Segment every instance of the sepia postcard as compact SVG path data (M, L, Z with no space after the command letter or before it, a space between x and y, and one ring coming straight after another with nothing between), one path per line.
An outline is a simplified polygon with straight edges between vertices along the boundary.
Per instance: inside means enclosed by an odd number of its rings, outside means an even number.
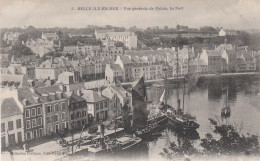
M0 68L1 138L1 161L8 161L106 161L141 161L145 160L158 161L216 161L220 160L241 161L260 160L260 13L260 0L91 0L0 0Z

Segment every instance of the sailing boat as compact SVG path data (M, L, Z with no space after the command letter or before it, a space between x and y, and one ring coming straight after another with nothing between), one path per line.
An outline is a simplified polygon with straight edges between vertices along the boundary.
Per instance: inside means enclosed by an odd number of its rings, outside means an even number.
M222 118L226 118L230 117L231 113L230 105L228 103L228 86L227 88L226 99L225 103L222 108L221 111L221 116Z
M196 130L200 126L196 121L195 117L193 117L189 114L188 113L184 113L184 107L185 89L185 78L184 76L183 85L183 110L180 109L180 99L178 97L178 88L177 91L177 102L178 104L177 111L173 111L172 113L167 113L168 120L169 124L177 128L179 128L186 131L187 130ZM178 64L178 53L177 56L177 80L178 78ZM189 68L189 57L188 59L188 70ZM188 75L189 77L189 73L188 71Z

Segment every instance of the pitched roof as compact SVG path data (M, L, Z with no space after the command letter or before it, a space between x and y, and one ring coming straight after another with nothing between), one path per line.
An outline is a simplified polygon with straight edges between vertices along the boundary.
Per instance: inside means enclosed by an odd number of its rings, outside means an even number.
M114 71L123 72L123 71L119 64L110 64L111 69Z
M59 87L59 85L51 85L53 86L48 86L36 88L35 91L37 93L40 95L44 94L55 93L58 91L62 92Z
M111 85L110 87L115 91L122 96L126 96L126 92L127 93L130 95L132 95L121 86L119 86Z
M20 114L23 114L23 112L21 108L19 106L17 102L14 98L6 98L2 100L1 101L1 118L7 117Z
M86 100L82 97L77 95L78 94L72 93L70 97L70 101L73 102L77 102Z
M221 56L220 52L219 52L215 50L206 50L207 55L210 56Z
M92 90L83 90L82 93L83 93L82 97L87 101L85 102L89 102L93 103L103 101L107 99L107 98L104 97L99 95L98 93Z
M29 86L28 81L29 78L27 77L29 76L23 75L7 74L2 74L1 77L1 83L6 82L11 82L18 83L14 85L20 84L18 86L18 87L22 87Z
M28 104L27 105L37 104L43 101L38 102L39 96L33 91L35 90L31 88L31 90L29 87L26 87L18 89L18 98L21 103L24 99L26 99Z

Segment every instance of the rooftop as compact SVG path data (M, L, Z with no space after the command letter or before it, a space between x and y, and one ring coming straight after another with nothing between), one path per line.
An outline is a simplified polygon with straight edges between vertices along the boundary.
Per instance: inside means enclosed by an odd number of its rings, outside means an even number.
M103 101L104 101L108 98L106 98L100 95L96 92L92 90L83 90L82 93L83 93L82 97L88 102L93 103Z
M23 112L21 108L19 107L19 103L13 98L5 98L1 100L1 118L7 117L20 114L23 114Z

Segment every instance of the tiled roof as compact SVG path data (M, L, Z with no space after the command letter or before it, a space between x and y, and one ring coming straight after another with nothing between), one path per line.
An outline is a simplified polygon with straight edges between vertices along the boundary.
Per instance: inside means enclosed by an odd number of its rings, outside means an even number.
M221 55L218 51L214 50L206 50L206 51L209 57L210 56L221 56Z
M7 117L20 114L23 114L23 112L21 108L19 106L17 102L14 98L6 98L2 100L1 101L1 118Z
M118 86L112 85L110 87L119 94L123 96L126 96L126 93L128 93L128 95L132 95L130 93L125 90L122 86Z
M18 89L18 98L21 103L25 98L27 101L28 105L36 104L40 103L42 101L38 102L37 98L38 100L39 96L33 92L34 90L33 88L32 91L29 87L26 87Z
M78 94L72 93L70 97L70 101L73 102L77 102L86 100L82 97L77 95Z
M35 92L40 95L45 94L54 93L58 91L62 92L61 91L59 87L59 85L51 85L53 86L40 87L35 89Z
M29 76L23 75L7 74L2 74L1 77L1 83L6 82L13 82L19 84L18 88L19 87L22 87L29 86L28 82L27 82L29 78L27 77Z
M87 101L85 102L89 102L93 103L103 101L107 99L107 98L104 97L99 95L98 93L92 90L83 90L82 93L83 93L82 97Z
M133 63L129 58L128 56L120 56L121 61L122 59L123 64L129 64Z
M114 71L116 71L123 72L123 71L120 66L119 64L110 64L111 69Z

